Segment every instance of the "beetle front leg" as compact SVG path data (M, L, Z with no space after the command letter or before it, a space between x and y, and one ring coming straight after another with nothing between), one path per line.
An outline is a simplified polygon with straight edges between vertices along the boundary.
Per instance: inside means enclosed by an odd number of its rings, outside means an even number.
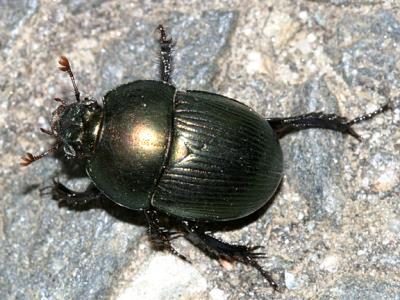
M144 211L148 224L148 228L149 234L152 239L150 240L153 242L157 249L166 249L172 253L185 261L190 262L185 256L181 254L172 246L170 241L180 236L180 234L176 232L169 231L169 230L161 226L159 220L158 216L157 211L153 209L149 209Z
M159 65L160 79L165 82L171 83L172 69L173 60L172 51L174 44L171 38L168 38L165 30L163 26L163 25L160 24L157 28L160 34L159 42L160 46L159 59Z
M257 261L257 259L266 258L265 253L257 252L255 251L261 248L261 246L247 247L249 246L231 244L227 243L207 234L196 226L195 226L184 220L183 224L188 233L185 237L187 239L192 243L198 246L211 256L217 258L223 258L229 260L235 260L251 266L258 270L274 290L279 291L279 287L272 277L270 273L263 269L261 265Z
M87 208L92 204L97 201L101 199L102 195L100 191L91 183L84 192L77 192L72 190L68 188L57 180L54 179L53 182L54 185L50 187L51 191L52 198L57 201L60 207L67 207L73 209L83 209Z

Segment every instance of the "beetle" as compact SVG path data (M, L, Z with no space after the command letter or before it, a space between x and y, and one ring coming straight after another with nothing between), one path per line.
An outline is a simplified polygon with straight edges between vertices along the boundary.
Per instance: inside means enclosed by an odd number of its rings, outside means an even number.
M38 155L27 153L22 157L21 165L26 166L61 148L67 158L85 160L87 174L93 183L85 192L76 192L57 181L53 188L53 196L62 205L77 208L103 196L116 203L129 209L143 211L149 224L149 230L165 248L183 259L187 259L175 250L171 244L174 233L160 225L158 213L163 212L180 220L186 238L197 243L201 248L218 257L238 260L257 269L275 290L279 287L270 274L257 261L266 255L257 251L258 246L254 247L225 243L198 227L199 222L224 222L243 218L257 211L267 203L275 193L283 177L283 158L279 139L289 133L310 128L330 129L361 139L351 126L369 119L392 108L390 101L373 112L349 120L338 115L314 112L287 118L264 118L245 105L235 100L216 94L195 90L179 91L171 84L173 40L167 36L164 26L159 25L160 81L140 80L121 85L107 92L101 105L95 100L81 97L68 59L64 55L59 59L60 70L69 74L74 90L76 102L68 104L65 100L54 98L60 104L52 114L51 128L40 130L54 137L56 142L50 149Z

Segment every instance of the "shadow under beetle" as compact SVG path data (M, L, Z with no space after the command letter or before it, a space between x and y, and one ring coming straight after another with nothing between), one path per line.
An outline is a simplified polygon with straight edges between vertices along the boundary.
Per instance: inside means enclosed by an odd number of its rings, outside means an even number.
M200 91L179 91L171 84L172 50L173 42L167 36L163 26L159 24L160 64L160 81L140 80L121 85L110 91L104 97L103 106L88 98L81 99L68 59L63 56L59 59L60 70L69 74L74 88L76 102L68 105L63 99L55 98L60 104L52 114L51 129L40 129L56 139L54 146L37 156L27 153L22 159L21 165L26 166L50 153L62 148L67 158L80 158L86 161L86 170L94 185L82 193L73 191L56 181L53 189L53 196L60 204L71 207L80 207L104 195L113 202L130 209L143 211L148 222L150 232L162 246L181 258L187 260L173 248L170 242L176 235L160 225L157 212L161 211L182 221L183 236L214 256L243 262L258 269L276 291L278 286L269 273L263 269L257 260L266 256L255 249L261 248L229 244L219 240L201 230L197 222L222 221L236 220L248 216L265 205L275 192L282 179L283 171L283 161L279 138L290 132L311 128L331 129L361 139L351 126L390 109L390 102L373 112L350 120L337 115L315 112L288 118L264 118L242 103L217 94Z

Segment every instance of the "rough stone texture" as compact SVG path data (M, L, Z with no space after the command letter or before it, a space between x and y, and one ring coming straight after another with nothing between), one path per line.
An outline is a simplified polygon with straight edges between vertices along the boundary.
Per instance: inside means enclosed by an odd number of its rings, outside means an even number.
M274 293L256 271L241 264L224 264L224 268L185 241L175 240L176 247L192 261L191 265L152 249L146 235L145 222L141 213L130 212L111 204L101 208L78 212L58 208L56 203L39 193L39 188L50 184L53 177L58 176L74 188L85 188L82 168L50 156L26 169L18 167L19 157L26 151L40 152L52 142L37 129L48 126L48 118L56 106L51 99L56 96L74 99L67 76L57 71L57 56L65 53L70 59L81 90L98 99L112 86L140 78L157 78L155 27L160 23L167 25L176 41L175 84L182 89L206 89L241 100L264 116L284 116L316 110L340 113L350 118L374 109L391 97L397 100L400 82L399 70L400 10L390 1L267 1L103 1L0 1L0 188L2 192L0 216L0 299L271 299L400 299L400 111L389 112L356 127L364 142L332 132L309 130L282 138L286 174L279 193L265 212L236 224L218 235L228 241L263 245L268 256L262 263L286 289L281 293Z

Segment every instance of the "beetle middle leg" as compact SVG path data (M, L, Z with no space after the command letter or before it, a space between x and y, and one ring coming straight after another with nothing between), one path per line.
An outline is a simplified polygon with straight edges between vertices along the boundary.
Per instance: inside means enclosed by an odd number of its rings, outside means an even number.
M279 287L272 277L270 273L263 269L257 260L266 257L264 253L255 251L261 248L261 246L248 247L248 246L232 244L227 243L207 234L196 226L184 220L183 224L188 233L185 237L187 239L194 244L198 246L211 256L215 258L223 258L229 260L235 260L251 266L258 270L274 290L278 291Z
M361 140L361 136L356 133L352 127L355 124L371 119L377 115L392 109L391 101L389 102L370 113L362 115L351 120L334 114L327 114L320 112L314 112L297 116L285 118L268 118L267 120L271 126L276 131L278 138L282 138L285 135L291 132L312 128L316 128L327 129L349 134L359 140Z
M156 247L162 249L166 249L172 253L185 261L190 262L186 257L178 252L172 245L170 241L180 236L180 233L170 231L164 227L160 226L159 218L156 210L152 209L149 209L144 211L148 224L148 230L153 242Z
M100 191L91 183L84 192L77 192L72 190L68 188L57 180L55 178L53 181L53 186L50 186L52 198L58 202L59 206L64 206L73 209L83 209L88 207L94 203L101 199L102 195Z
M159 59L159 64L160 80L166 82L171 83L172 70L173 66L173 59L172 52L174 44L171 38L168 38L165 30L163 26L163 25L160 24L157 28L160 34L159 42L160 46Z

